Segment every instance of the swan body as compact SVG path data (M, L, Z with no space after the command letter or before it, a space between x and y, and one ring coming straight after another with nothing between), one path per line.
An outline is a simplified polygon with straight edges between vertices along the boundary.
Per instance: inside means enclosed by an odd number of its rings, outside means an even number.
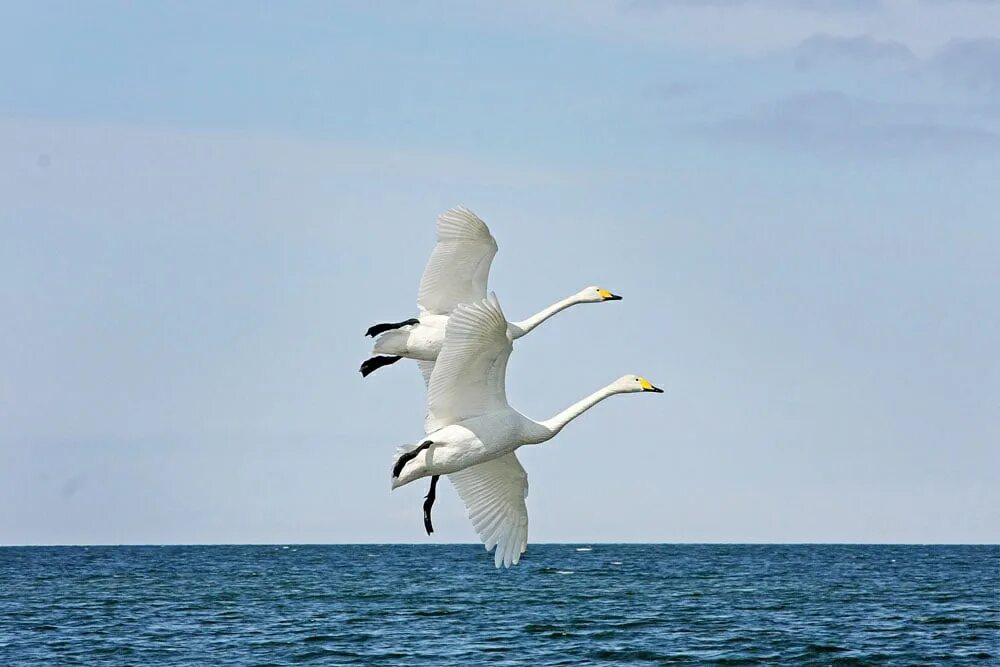
M442 350L449 316L459 304L468 304L485 299L490 266L498 247L486 224L472 212L460 207L446 212L439 217L437 227L437 243L425 268L418 294L418 316L406 322L372 326L367 333L374 337L373 356L362 365L361 371L364 376L403 357L433 363ZM553 304L525 320L506 323L513 339L523 336L556 313L576 304L620 300L619 296L597 286L591 286ZM421 365L425 381L429 381L430 366Z
M572 420L601 401L615 394L647 391L662 392L644 379L628 374L573 405L549 420L535 421L508 406L505 391L506 368L514 336L494 294L484 300L457 308L448 320L444 345L429 377L425 436L417 444L399 449L393 465L392 489L428 476L448 475L467 508L468 514L488 551L496 547L494 560L497 567L516 564L527 545L527 475L514 453L517 448L550 440Z
M522 445L540 443L551 438L553 434L541 424L512 409L505 412L482 415L430 432L423 440L433 441L433 446L421 452L418 456L405 466L401 475L393 479L392 488L396 488L421 478L437 474L449 474L510 453Z
M443 344L448 319L447 315L425 314L418 318L419 324L411 325L398 329L384 332L376 337L373 348L373 353L377 355L391 355L426 361L433 361L437 359Z

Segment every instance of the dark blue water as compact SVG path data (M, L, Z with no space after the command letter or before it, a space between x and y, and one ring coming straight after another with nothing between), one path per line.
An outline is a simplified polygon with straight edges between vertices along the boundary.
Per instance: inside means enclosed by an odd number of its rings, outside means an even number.
M827 665L844 664L1000 664L1000 546L595 545L588 551L573 545L531 545L520 566L498 572L481 546L224 546L0 548L0 665L85 665L472 664L666 663Z

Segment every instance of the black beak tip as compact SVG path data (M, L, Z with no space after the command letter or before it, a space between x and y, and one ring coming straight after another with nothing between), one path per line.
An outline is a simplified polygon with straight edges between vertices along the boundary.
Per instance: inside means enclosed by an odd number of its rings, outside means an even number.
M652 388L648 390L654 393L664 393L664 390L657 387L652 387Z
M607 301L618 301L623 299L623 297L619 295L618 295L613 294L605 299Z

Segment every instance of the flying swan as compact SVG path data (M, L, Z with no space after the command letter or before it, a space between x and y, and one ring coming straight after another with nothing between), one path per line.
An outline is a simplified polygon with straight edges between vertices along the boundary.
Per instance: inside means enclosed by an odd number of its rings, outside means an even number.
M528 518L525 502L528 490L527 475L514 453L518 447L547 441L559 433L566 424L601 401L615 394L637 392L663 392L639 376L626 375L545 421L533 421L509 406L505 391L505 377L513 336L495 295L491 294L487 299L457 308L449 317L444 345L430 376L425 436L416 445L399 449L392 468L392 489L431 475L431 488L424 505L425 526L430 533L430 512L439 475L446 474L454 485L476 530L488 551L496 547L495 566L517 564L526 547Z
M458 206L439 216L437 226L437 243L425 268L418 293L419 316L399 322L375 324L367 330L366 335L375 337L373 356L361 364L360 373L365 377L379 368L394 363L403 357L417 359L426 383L442 347L449 316L459 304L470 304L485 298L490 267L498 247L486 224L471 211ZM598 287L592 286L553 304L525 320L508 324L513 339L521 337L558 312L576 304L620 300L620 296Z

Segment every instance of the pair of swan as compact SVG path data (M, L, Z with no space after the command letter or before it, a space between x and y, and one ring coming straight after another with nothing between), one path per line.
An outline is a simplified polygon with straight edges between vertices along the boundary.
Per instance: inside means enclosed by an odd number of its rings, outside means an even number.
M361 366L363 376L402 357L416 358L428 387L425 436L397 451L392 470L392 489L425 477L432 479L424 505L424 524L429 535L433 530L430 514L440 474L448 476L466 507L469 518L488 551L495 548L494 561L497 568L518 563L527 546L527 475L514 453L518 447L545 442L560 432L569 422L604 399L619 393L663 392L636 375L626 375L545 421L534 421L509 406L505 391L506 368L513 342L562 309L575 304L621 299L598 287L586 289L521 322L508 322L494 293L486 296L487 273L498 246L486 226L475 214L461 207L444 213L438 220L438 242L423 274L418 299L419 317L399 322L374 325L366 333L375 337L374 356Z

